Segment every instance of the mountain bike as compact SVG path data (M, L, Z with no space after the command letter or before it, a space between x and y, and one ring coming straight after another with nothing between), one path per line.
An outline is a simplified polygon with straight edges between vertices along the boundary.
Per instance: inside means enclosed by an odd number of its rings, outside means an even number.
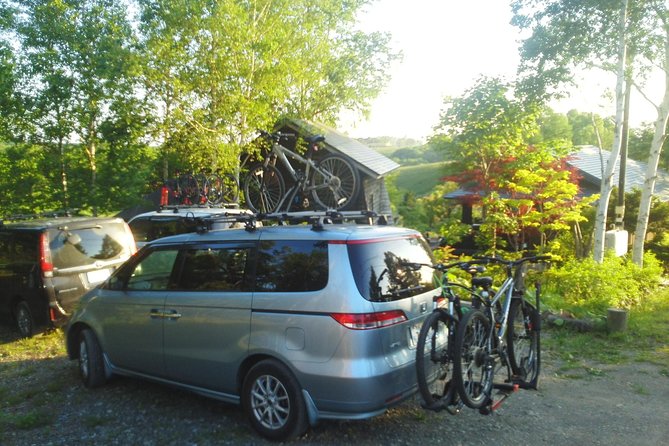
M196 177L191 173L183 173L176 171L176 180L173 180L173 185L172 189L174 198L178 201L178 204L189 205L194 205L199 204L200 194L200 188Z
M510 261L495 257L484 257L479 260L501 264L506 271L506 278L499 289L493 294L483 295L479 305L464 315L458 326L455 338L453 373L458 395L465 405L486 414L496 410L508 395L519 388L537 389L540 367L540 287L537 282L533 304L526 300L525 276L527 272L527 265L543 263L550 260L550 256L533 256ZM506 371L505 380L499 384L494 382L495 375L502 370ZM494 402L492 394L493 389L499 390L500 398Z
M199 198L198 199L200 204L209 204L213 205L226 204L237 204L239 197L238 193L239 187L235 174L225 174L221 175L215 173L200 173L195 176L198 183Z
M488 292L492 282L491 277L476 277L486 269L476 264L480 261L461 262L449 264L425 265L434 268L440 275L435 275L435 281L441 293L433 297L433 311L424 321L418 336L416 352L416 367L418 388L423 402L421 407L435 411L447 410L452 414L458 413L463 405L458 397L452 368L454 356L455 336L458 324L469 307L462 305L462 300L468 300L473 305L478 305L482 298L479 294ZM448 280L448 270L458 268L469 273L471 286Z
M319 149L318 144L324 141L324 137L319 135L305 139L308 145L304 157L280 144L282 140L295 137L294 135L279 132L273 133L261 132L261 136L272 142L271 151L262 163L251 166L244 182L244 193L247 205L253 212L270 213L280 211L289 211L296 205L306 210L311 206L309 199L309 193L317 206L323 209L343 210L353 205L360 189L360 180L357 170L349 160L339 155L329 154L318 161L314 160L314 155ZM292 187L286 191L283 172L276 166L277 159L292 182ZM289 157L302 165L304 169L297 169L291 164Z

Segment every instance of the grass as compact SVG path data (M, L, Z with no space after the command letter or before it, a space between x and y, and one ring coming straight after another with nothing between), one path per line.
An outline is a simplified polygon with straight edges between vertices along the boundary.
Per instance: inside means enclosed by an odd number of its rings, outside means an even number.
M589 374L597 374L586 370L588 363L593 361L603 364L619 364L637 361L649 362L661 366L663 370L669 371L669 289L664 289L659 292L647 297L640 306L630 311L627 331L623 333L608 333L604 330L582 333L563 328L548 328L542 338L543 346L565 363L560 370L566 374L575 369L579 369Z
M399 190L412 191L418 197L423 196L428 194L441 182L441 178L445 175L444 170L445 162L432 163L412 166L407 166L399 168L397 172L396 185Z

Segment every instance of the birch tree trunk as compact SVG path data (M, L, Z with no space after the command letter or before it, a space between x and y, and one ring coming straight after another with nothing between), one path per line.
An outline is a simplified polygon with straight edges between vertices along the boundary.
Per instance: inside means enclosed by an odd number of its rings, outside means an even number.
M626 30L628 0L624 0L620 14L619 29L619 47L616 92L616 115L615 132L612 150L605 169L600 188L600 196L596 213L593 257L596 262L603 263L605 246L605 235L607 223L607 215L608 205L612 189L612 182L616 164L620 153L622 138L622 129L624 106L624 87L626 63Z
M652 198L657 175L658 165L662 147L667 136L666 134L667 124L669 120L669 27L665 26L664 57L663 66L665 77L665 87L663 99L659 107L657 107L658 116L654 126L654 134L651 145L647 168L645 175L644 186L641 195L638 217L635 232L632 257L633 262L639 266L643 266L643 259L645 240L648 224Z

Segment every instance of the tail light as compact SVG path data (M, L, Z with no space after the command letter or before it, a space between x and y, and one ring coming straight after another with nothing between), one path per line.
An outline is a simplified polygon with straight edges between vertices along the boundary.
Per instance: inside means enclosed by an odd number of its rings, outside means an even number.
M134 255L137 251L137 248L133 233L132 232L128 224L124 222L125 230L128 241L128 246L130 246L130 255Z
M366 330L386 327L407 321L408 319L402 310L387 311L371 313L332 313L330 316L343 326L350 329L357 330Z
M49 241L48 236L45 232L40 235L40 265L43 277L53 277L53 269L54 269L52 261L51 252L49 245Z

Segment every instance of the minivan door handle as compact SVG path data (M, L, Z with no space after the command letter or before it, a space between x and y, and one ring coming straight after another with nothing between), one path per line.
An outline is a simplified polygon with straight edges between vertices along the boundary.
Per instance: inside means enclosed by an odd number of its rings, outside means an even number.
M150 317L153 319L166 319L177 320L183 316L175 310L171 310L161 311L157 309L152 309L150 312Z
M176 310L166 310L164 314L164 318L174 320L176 320L182 317L182 315Z

